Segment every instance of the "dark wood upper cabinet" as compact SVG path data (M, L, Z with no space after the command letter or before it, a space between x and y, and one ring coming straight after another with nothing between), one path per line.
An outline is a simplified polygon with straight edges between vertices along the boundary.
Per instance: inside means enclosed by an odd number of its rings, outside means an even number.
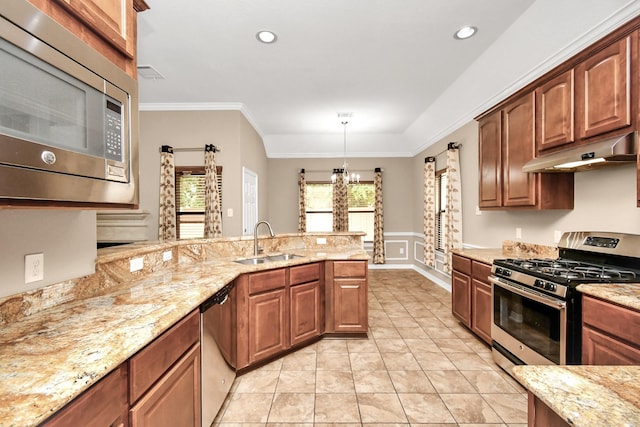
M523 166L535 157L535 135L534 116L535 94L530 93L512 102L503 109L502 118L503 122L502 131L502 140L503 152L502 156L503 192L503 203L505 207L516 206L536 206L536 174L522 172Z
M501 111L497 111L480 120L479 127L479 208L494 208L502 206L502 179L501 166L502 162L501 158L502 154L502 128Z
M631 59L631 36L627 36L579 63L576 68L576 124L579 138L587 138L626 127L631 125L631 95L630 91Z
M574 70L571 69L536 88L536 113L535 117L536 129L536 150L538 154L546 150L574 142Z

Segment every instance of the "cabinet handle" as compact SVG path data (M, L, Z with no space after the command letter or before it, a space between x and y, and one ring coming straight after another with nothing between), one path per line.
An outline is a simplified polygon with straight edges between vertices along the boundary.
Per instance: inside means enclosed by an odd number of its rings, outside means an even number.
M359 285L341 285L340 287L343 289L357 289L361 286Z

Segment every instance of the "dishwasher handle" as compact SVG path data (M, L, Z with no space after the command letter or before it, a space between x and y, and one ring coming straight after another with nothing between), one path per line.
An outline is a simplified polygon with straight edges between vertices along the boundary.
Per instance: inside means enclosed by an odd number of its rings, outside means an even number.
M229 295L229 293L232 289L234 285L234 282L231 282L216 292L216 293L203 303L201 304L200 308L200 312L203 313L212 307L216 305L221 305L227 302Z

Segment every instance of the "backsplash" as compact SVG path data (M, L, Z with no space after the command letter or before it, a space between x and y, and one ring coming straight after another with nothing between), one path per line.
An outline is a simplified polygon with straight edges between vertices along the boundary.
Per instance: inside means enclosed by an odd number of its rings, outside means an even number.
M75 300L82 300L99 295L120 286L128 286L132 281L175 268L179 265L185 265L218 259L237 257L248 257L253 255L253 237L244 237L207 239L167 242L140 242L114 247L99 249L95 267L95 273L0 299L0 325L18 321L23 318L55 306ZM297 250L311 250L320 251L337 247L344 249L362 249L362 233L340 233L336 234L306 233L277 235L273 238L260 236L259 243L266 253L289 252ZM130 272L131 259L143 258L143 269ZM170 250L172 259L164 261L163 255Z

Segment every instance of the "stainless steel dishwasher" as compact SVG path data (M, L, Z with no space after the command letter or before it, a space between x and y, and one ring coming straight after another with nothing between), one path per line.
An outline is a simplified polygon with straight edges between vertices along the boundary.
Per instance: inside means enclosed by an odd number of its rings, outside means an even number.
M201 400L202 426L208 427L212 424L226 397L236 376L235 370L226 362L217 344L215 329L221 318L220 313L223 304L227 302L229 293L235 282L231 282L216 293L200 306L201 318Z

